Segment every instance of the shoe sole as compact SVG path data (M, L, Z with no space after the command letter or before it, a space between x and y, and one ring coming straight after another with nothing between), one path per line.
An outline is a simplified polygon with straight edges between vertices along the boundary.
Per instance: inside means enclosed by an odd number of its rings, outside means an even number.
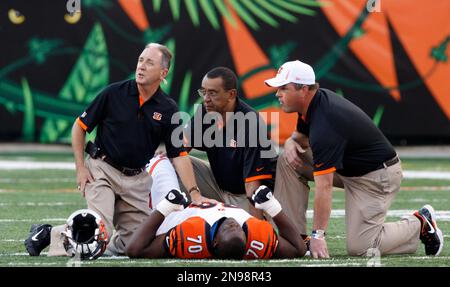
M444 244L444 239L442 231L438 228L436 220L436 214L434 208L430 205L426 204L423 208L425 208L429 210L431 215L432 224L434 224L435 231L440 241L440 245L438 251L432 256L438 256L441 252L443 248Z
M440 241L440 245L438 250L434 256L439 256L439 255L441 252L443 248L444 244L444 239L442 231L438 228L436 226L436 234L437 234Z

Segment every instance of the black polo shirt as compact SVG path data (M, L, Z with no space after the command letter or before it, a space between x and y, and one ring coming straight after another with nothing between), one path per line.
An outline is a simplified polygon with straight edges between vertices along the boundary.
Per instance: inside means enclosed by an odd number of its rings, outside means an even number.
M135 80L128 80L111 84L98 95L78 119L80 126L89 133L98 125L95 143L105 155L121 166L132 168L140 168L147 164L162 141L165 143L168 157L176 157L185 153L184 147L178 148L174 147L171 142L171 132L180 125L171 124L172 115L179 110L175 102L170 98L159 88L150 99L141 105L141 101Z
M276 153L270 140L265 142L257 140L251 140L250 131L257 132L260 124L265 124L256 111L248 105L237 98L235 114L241 113L241 115L249 118L254 116L255 121L245 121L244 125L238 124L239 121L228 122L225 127L217 128L217 123L215 120L207 121L211 123L203 123L205 116L208 117L204 106L199 107L186 128L188 130L186 142L186 146L192 147L206 152L213 173L216 181L221 189L237 194L245 194L245 183L260 180L269 185L274 176L276 164ZM200 141L194 138L194 134L197 128L201 128L201 134L207 136L213 131L211 138L221 140L220 144L209 146L201 137ZM227 129L230 130L233 123L234 128L227 139ZM202 123L200 127L195 126L196 122ZM265 153L269 154L269 157L261 156Z
M305 118L300 113L297 124L297 131L308 136L313 154L314 164L314 175L326 174L335 171L344 176L361 176L376 169L384 162L394 157L396 153L394 149L390 143L369 117L358 107L346 99L327 89L320 88L316 93L311 102Z

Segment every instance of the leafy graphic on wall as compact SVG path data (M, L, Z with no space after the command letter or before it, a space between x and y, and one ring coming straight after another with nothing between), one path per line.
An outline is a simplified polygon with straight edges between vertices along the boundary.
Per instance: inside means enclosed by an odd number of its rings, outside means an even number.
M72 102L80 103L87 106L96 96L109 82L109 68L107 47L101 26L97 23L93 28L89 35L85 45L77 61L67 79L59 94L59 98ZM47 119L43 125L40 140L42 142L70 142L73 121L61 119ZM91 133L91 137L95 135L95 133Z
M162 89L176 99L181 110L193 114L194 104L202 102L194 91L204 73L214 65L227 65L235 70L239 78L241 97L260 112L279 112L279 119L267 118L272 134L279 135L281 142L290 135L295 126L297 115L283 113L274 94L275 90L264 85L264 80L274 76L278 67L287 60L301 59L315 67L317 81L360 105L389 136L444 136L450 134L450 109L448 49L450 41L450 22L447 18L450 2L446 0L435 0L432 5L425 5L417 0L382 0L381 13L368 13L365 0L320 1L306 0L150 0L81 0L82 13L68 14L63 4L30 4L24 0L18 0L13 3L0 2L1 9L7 11L7 24L0 21L0 32L8 31L7 37L18 52L0 59L0 118L13 119L16 131L14 137L26 141L57 142L69 142L72 123L99 91L111 82L134 77L136 52L150 41L166 44L173 53L172 65L167 80ZM417 111L415 105L419 106L424 119L408 119L404 116ZM46 15L41 27L35 27L36 17ZM36 74L36 66L46 72ZM7 129L1 127L0 138ZM64 66L55 69L55 62ZM65 25L53 24L60 20ZM52 79L57 74L58 82Z

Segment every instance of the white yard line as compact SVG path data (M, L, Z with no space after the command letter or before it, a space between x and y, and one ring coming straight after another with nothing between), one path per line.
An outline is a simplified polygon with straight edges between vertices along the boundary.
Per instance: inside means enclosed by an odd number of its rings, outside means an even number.
M77 203L71 202L26 202L8 203L0 202L0 207L19 206L44 206L48 207L61 206L69 206L78 205Z
M404 170L403 173L404 178L413 179L450 179L450 171L420 171L408 170Z
M30 218L24 219L25 218L19 219L8 219L2 218L4 219L0 219L0 223L3 222L13 222L11 223L18 222L65 222L67 218L50 218L34 219ZM395 217L412 216L414 210L389 210L386 217ZM450 221L450 211L446 210L436 211L436 216L438 221ZM335 209L331 211L331 218L341 218L345 216L345 209ZM307 218L313 218L313 210L307 210Z
M75 182L75 175L74 177L66 178L57 177L53 178L4 178L0 178L0 183L66 183L70 183Z
M48 169L73 170L76 168L73 162L44 162L22 161L4 160L0 160L0 169L7 170L25 170ZM404 177L406 178L439 179L450 179L450 171L424 171L404 170L403 173Z
M11 223L20 222L66 222L67 218L44 218L42 219L0 219L0 223L5 222L13 222Z
M102 257L98 259L107 260L118 260L125 259L128 257L120 256L114 256L110 257ZM11 242L15 243L19 242L21 243L25 241L25 239L0 239L0 242ZM341 236L337 235L339 236L327 236L327 239L338 240L345 240L346 238L346 236ZM446 238L450 238L450 235L443 235L445 239Z
M0 169L7 170L27 170L46 169L69 170L75 170L75 164L72 162L43 162L21 161L13 161L1 160L0 163Z
M414 211L415 210L389 210L387 213L387 217L401 217L411 215L411 217ZM450 211L436 211L436 214L437 220L442 221L450 221ZM345 216L345 210L343 209L335 209L331 211L331 218L341 218ZM313 210L307 210L307 218L313 218Z

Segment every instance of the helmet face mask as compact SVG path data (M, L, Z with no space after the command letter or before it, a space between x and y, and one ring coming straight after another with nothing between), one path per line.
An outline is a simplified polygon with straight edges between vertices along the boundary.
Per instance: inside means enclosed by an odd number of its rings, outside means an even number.
M108 237L103 220L101 218L98 214L91 210L85 209L75 211L69 218L68 217L66 230L63 234L65 235L64 246L66 250L72 257L76 256L83 260L93 260L99 257L104 253L108 241Z

